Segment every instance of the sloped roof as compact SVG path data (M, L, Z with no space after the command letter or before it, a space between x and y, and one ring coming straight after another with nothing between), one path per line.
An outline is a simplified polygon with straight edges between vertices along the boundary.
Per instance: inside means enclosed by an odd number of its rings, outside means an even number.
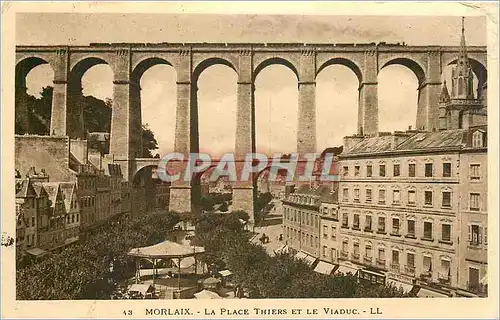
M46 191L51 201L51 207L54 207L56 203L58 192L59 194L59 187L60 183L56 182L45 182L41 184L43 184L43 187Z
M386 136L368 137L362 140L353 146L348 152L350 154L356 154L369 153L389 151L391 150L391 144L393 139L392 135L384 135Z
M405 151L406 150L437 149L455 147L463 147L465 140L465 136L468 130L443 130L445 131L418 133L410 137L397 146L395 150Z
M296 194L301 194L314 195L319 196L321 202L325 202L336 203L338 200L338 189L335 187L332 193L332 185L330 184L320 185L316 188L312 188L309 184L300 185L295 193Z
M21 187L17 193L16 194L16 198L33 198L37 196L37 194L34 188L33 189L33 185L29 179L26 179L21 182Z
M49 197L49 196L46 191L42 184L40 183L34 182L33 185L34 189L37 194L37 197Z
M73 198L73 194L75 193L76 189L76 184L71 182L64 182L66 183L61 183L60 186L61 191L64 195L64 199L65 207L67 212L70 211L71 207L71 202Z

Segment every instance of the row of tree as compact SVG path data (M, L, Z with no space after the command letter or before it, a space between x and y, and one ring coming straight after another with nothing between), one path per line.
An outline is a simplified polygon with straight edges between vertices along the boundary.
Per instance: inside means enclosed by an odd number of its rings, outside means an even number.
M37 263L18 270L16 276L16 295L18 300L25 300L108 299L114 289L115 283L131 277L134 273L134 262L127 255L131 248L152 245L165 240L170 230L179 220L177 214L169 212L157 212L138 216L126 217L91 231L78 243L65 249L59 254L54 254Z
M298 260L289 253L283 253L272 257L268 255L263 247L249 241L252 233L244 232L244 225L240 222L241 218L249 218L244 212L234 212L226 215L206 214L197 219L196 224L197 235L195 241L205 247L206 255L202 258L214 269L228 268L233 272L236 281L251 291L253 297L258 298L323 298L384 297L404 297L408 295L396 287L364 283L360 283L353 274L328 276L314 272L304 261Z

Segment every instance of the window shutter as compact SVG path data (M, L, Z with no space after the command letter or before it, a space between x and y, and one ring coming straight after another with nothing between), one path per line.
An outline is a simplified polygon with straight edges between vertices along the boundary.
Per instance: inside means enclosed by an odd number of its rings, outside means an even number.
M468 228L468 241L471 242L472 240L472 225L469 225Z
M479 229L478 234L478 243L481 244L482 244L482 230L483 228L481 227L477 228Z
M484 244L487 244L487 227L485 227L484 230Z

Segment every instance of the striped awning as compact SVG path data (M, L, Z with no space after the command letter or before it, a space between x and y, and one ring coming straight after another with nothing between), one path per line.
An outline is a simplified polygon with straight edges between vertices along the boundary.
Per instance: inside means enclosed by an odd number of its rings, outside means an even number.
M319 261L317 265L314 270L316 272L321 273L326 275L330 275L334 269L335 267L335 265L323 261Z

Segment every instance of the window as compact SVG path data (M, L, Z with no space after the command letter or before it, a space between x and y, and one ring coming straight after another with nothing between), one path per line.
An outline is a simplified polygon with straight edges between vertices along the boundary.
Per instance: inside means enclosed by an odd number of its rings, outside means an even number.
M342 220L342 227L347 228L348 226L348 215L347 213L343 213Z
M378 251L378 259L383 261L384 259L385 261L385 249L383 248L379 248Z
M478 246L479 245L482 243L482 237L481 228L480 226L476 224L471 224L473 225L469 225L469 241L470 245Z
M385 169L385 165L379 165L379 176L381 177L385 177L386 174Z
M479 209L479 199L480 195L477 193L471 193L470 196L470 210L474 211L478 211Z
M360 166L358 165L359 166L355 166L354 169L354 174L355 176L359 176L360 174Z
M431 163L426 163L425 166L425 177L432 177L433 175L433 164Z
M408 165L409 175L409 177L415 177L415 173L416 165L412 163Z
M443 163L443 177L451 177L451 163Z
M484 244L487 244L487 229L489 228L485 227L484 228Z
M349 190L348 188L344 188L343 191L343 201L346 202L348 201L349 195Z
M367 177L372 177L372 165L367 165L366 170L367 168Z
M385 204L385 191L384 189L380 189L379 192L379 203L383 204L384 202Z
M337 227L333 226L331 228L331 239L334 240L336 239L336 228Z
M392 233L395 235L399 235L399 218L393 218L392 221Z
M366 202L371 202L372 200L372 189L366 189Z
M359 243L354 243L353 246L353 250L354 254L359 254Z
M442 224L442 241L449 242L451 242L451 225L449 224Z
M347 252L348 250L348 240L343 240L342 245L342 250L343 252Z
M323 225L323 237L324 239L328 239L328 227L327 225Z
M385 232L385 217L378 217L378 231L381 232Z
M416 266L415 265L415 262L414 257L415 257L413 253L407 253L407 266L412 267Z
M439 276L439 278L447 280L449 280L451 273L450 275L450 270L451 262L448 260L442 259L441 262L441 273Z
M411 205L415 205L416 201L416 191L414 190L409 190L408 193L408 204Z
M471 164L470 167L470 179L473 180L480 180L480 165L478 164Z
M423 238L426 239L432 239L432 222L424 222L424 233Z
M400 204L400 190L393 190L393 204Z
M474 148L483 147L483 134L479 131L477 131L473 133L472 142L472 147Z
M323 246L323 257L326 257L327 255L327 246Z
M368 243L365 247L365 253L366 257L372 258L370 257L372 257L372 246L369 244Z
M338 212L335 208L331 208L331 212L333 219L338 220Z
M423 256L423 272L428 274L431 273L432 269L432 257L430 256Z
M349 172L349 168L348 166L344 166L343 169L343 174L344 176L348 176Z
M442 194L442 206L445 207L451 207L451 192L445 191L443 191Z
M359 214L354 214L353 223L353 228L355 229L359 229L360 225L359 224Z
M432 206L433 201L432 196L432 191L424 191L424 204L430 206Z
M35 217L32 217L31 220L31 225L34 226L35 226Z
M393 169L393 174L395 177L400 176L400 165L398 164L394 164Z
M354 202L359 202L360 196L360 190L358 189L354 189Z
M372 229L372 216L368 215L365 218L365 231L371 231Z
M392 263L395 264L399 264L399 251L397 250L392 250Z
M415 237L415 221L413 220L408 220L407 223L407 235L410 237Z

